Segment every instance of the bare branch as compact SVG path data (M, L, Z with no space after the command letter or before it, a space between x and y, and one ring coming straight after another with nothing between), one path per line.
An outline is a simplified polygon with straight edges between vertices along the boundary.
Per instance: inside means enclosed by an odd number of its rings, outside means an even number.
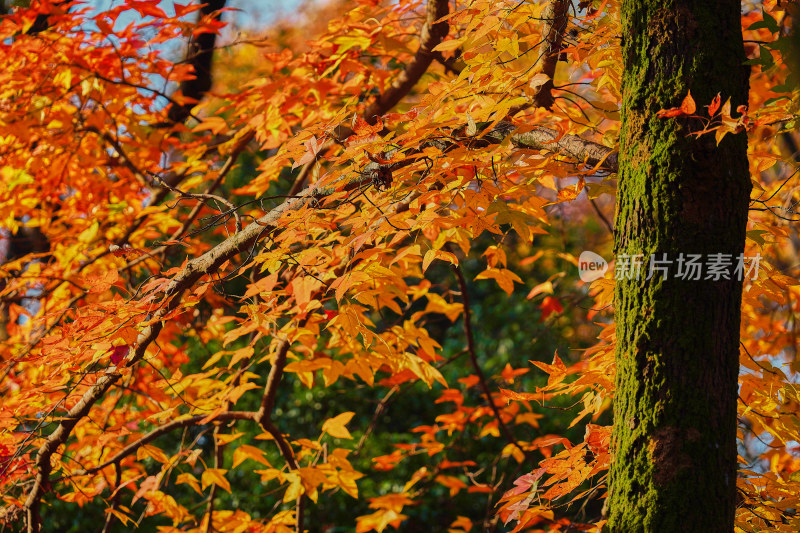
M296 470L298 466L292 448L281 432L274 425L271 419L278 387L282 378L288 352L291 342L287 338L280 343L267 380L259 409L254 415L254 420L260 424L262 428L274 438L284 459L291 470ZM304 517L305 497L301 495L297 499L296 518L296 530L301 533L304 529ZM301 324L305 323L304 319Z
M562 135L558 131L543 127L536 127L530 131L511 134L511 143L518 148L544 150L557 154L566 156L576 161L585 163L593 167L598 166L603 169L613 173L617 172L618 167L617 154L612 148L584 139L576 135ZM496 128L489 136L496 141L498 131L503 131ZM501 138L495 142L502 142ZM505 124L501 122L498 126Z
M529 453L521 447L502 418L502 416L495 402L484 373L478 360L476 348L471 323L471 310L467 284L460 266L458 265L452 265L452 269L456 277L459 288L461 292L461 298L463 306L463 325L467 343L467 349L474 372L477 377L487 403L493 413L498 424L498 428L508 442L514 446L527 457Z

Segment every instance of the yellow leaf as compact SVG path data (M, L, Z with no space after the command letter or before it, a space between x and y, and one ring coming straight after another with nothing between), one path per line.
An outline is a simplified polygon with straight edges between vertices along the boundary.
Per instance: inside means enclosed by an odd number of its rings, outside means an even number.
M154 460L163 464L169 461L168 457L165 455L163 451L156 447L151 445L143 445L137 452L137 461L148 457L154 459Z
M100 228L99 224L96 220L94 223L81 233L78 237L78 241L84 244L89 244L94 241L98 233Z
M346 412L327 420L323 424L322 431L336 438L348 439L352 439L350 432L346 429L345 425L351 420L355 413L353 412Z
M113 514L124 526L127 526L129 522L132 522L132 519L128 516L120 511L116 510L111 507L104 512Z
M216 440L218 445L224 445L229 443L237 439L245 433L237 432L239 433L227 434L216 434Z
M372 514L358 517L357 520L356 533L363 533L374 530L380 533L385 530L388 525L397 529L408 516L398 513L392 510L379 510Z
M227 130L228 128L227 124L223 118L218 116L209 116L211 117L206 117L203 121L192 129L192 132L196 132L200 131L209 130L214 134L218 134L224 130Z
M264 452L256 447L248 445L241 445L234 451L233 458L233 468L235 468L247 459L251 459L264 465L271 466L264 456Z
M453 323L459 316L463 310L463 304L458 302L449 303L440 295L436 293L427 293L426 296L429 302L425 310L426 313L439 313L445 315Z
M464 41L464 39L454 39L452 40L444 41L432 49L432 51L436 51L445 52L454 50L460 47Z
M450 529L448 529L448 533L465 533L471 531L473 524L471 520L467 517L463 516L458 516L456 520L450 525Z
M341 301L348 289L360 283L367 282L371 280L370 276L365 272L361 271L352 271L354 272L349 272L343 276L336 279L330 286L330 288L335 290L335 294L337 302Z
M574 200L579 196L582 191L584 186L584 182L582 181L576 184L568 186L558 191L558 198L559 202L570 201Z
M230 493L231 489L230 484L224 476L227 470L221 469L206 469L201 476L201 484L203 489L204 489L211 485L217 485Z
M422 269L424 273L430 264L434 259L440 259L449 262L454 265L458 265L458 260L455 255L449 252L444 251L440 250L430 249L426 253L423 259Z
M428 468L423 466L414 473L409 481L405 485L403 489L403 493L408 492L410 488L411 488L420 480L428 475Z
M507 269L489 268L476 276L475 280L484 279L494 279L498 284L510 296L514 289L514 282L522 283L522 280L513 272Z
M435 479L436 482L444 486L449 489L451 498L453 497L461 491L462 489L467 488L467 484L462 480L454 476L444 475L438 475Z
M304 492L304 488L302 482L302 480L298 474L290 472L284 475L286 479L290 480L290 484L285 493L283 498L283 502L286 503L297 500Z
M231 353L231 360L228 366L230 369L240 361L244 359L249 358L253 356L254 350L252 346L247 346Z
M182 473L177 476L176 480L176 484L187 484L193 489L197 492L202 495L202 490L200 486L199 482L195 476L190 473Z
M280 478L282 474L279 470L272 468L261 470L254 470L254 473L259 474L261 478L262 483L266 483L276 478Z

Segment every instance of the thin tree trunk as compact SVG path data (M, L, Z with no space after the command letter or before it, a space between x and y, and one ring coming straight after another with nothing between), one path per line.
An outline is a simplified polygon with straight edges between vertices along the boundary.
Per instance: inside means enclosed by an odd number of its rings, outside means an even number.
M697 103L697 114L707 114L705 107L719 91L723 102L730 96L733 109L747 103L748 77L740 25L740 3L732 0L706 1L622 0L624 76L615 244L618 268L625 263L624 255L644 254L641 276L616 281L617 363L613 448L607 530L615 533L656 532L732 532L735 509L738 351L742 284L734 270L744 247L750 188L745 134L726 136L718 147L712 134L698 138L689 134L701 128L696 118L656 118L657 110L679 106L689 90ZM701 253L704 269L700 280L676 279L678 257ZM705 279L711 254L727 254L733 265L725 271L732 280ZM672 263L666 277L659 270L648 280L650 255L662 260L664 252Z

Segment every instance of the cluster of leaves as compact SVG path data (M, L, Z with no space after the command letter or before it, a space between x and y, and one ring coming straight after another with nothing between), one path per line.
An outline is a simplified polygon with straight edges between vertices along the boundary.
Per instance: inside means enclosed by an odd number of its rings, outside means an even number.
M599 526L610 452L608 418L614 379L613 272L587 286L575 276L578 249L609 250L609 232L593 220L592 206L605 221L613 188L621 74L619 2L529 3L474 0L451 12L447 1L387 3L365 1L340 3L329 26L278 38L241 38L216 53L223 66L212 93L183 124L169 121L169 108L190 103L176 87L195 75L190 64L167 59L164 44L220 29L219 18L186 19L200 7L176 5L171 16L156 1L130 0L96 15L79 4L37 2L0 18L2 56L0 224L7 244L34 232L47 242L46 249L15 256L7 252L0 274L3 319L0 439L1 519L37 531L57 510L79 506L102 515L106 531L133 525L167 531L383 530L421 523L458 533L490 527L522 532ZM743 306L741 398L742 502L736 524L743 530L790 531L799 492L794 377L800 295L797 288L796 163L775 139L793 141L794 99L770 97L790 61L753 61L751 106L737 118L717 99L702 113L689 95L678 108L662 111L663 120L695 120L698 135L748 131L755 192L747 255L762 254L760 277L747 282ZM743 15L743 26L763 55L784 51L783 6L767 3ZM337 501L339 524L318 510ZM45 13L47 28L30 30ZM486 509L473 504L483 493Z

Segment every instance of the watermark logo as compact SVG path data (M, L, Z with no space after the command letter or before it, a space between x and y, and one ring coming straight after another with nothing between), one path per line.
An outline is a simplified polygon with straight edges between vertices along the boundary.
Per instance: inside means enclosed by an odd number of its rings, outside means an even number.
M685 254L681 253L674 257L670 257L665 252L646 257L642 254L618 254L615 259L614 280L637 280L643 278L649 280L655 277L692 281L703 280L737 280L757 280L761 257L759 253L751 256L717 253L704 256L700 254ZM578 266L580 279L587 283L603 277L609 268L607 262L599 255L590 251L583 251L579 257Z
M608 269L608 264L604 258L594 252L588 251L583 251L580 255L578 261L579 276L581 280L587 283L591 282L597 279L603 278Z

